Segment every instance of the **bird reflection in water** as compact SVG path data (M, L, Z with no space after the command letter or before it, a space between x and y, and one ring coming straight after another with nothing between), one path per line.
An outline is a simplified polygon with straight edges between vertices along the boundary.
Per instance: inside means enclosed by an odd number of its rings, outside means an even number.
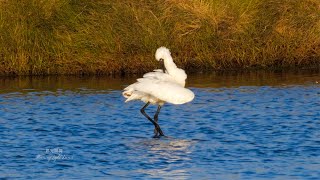
M136 172L142 173L149 177L164 177L162 178L171 177L175 177L175 179L184 179L191 176L190 172L188 171L188 167L191 163L191 155L193 151L193 147L196 142L195 141L178 139L174 139L167 137L163 139L158 139L146 140L141 142L137 144L140 148L144 148L146 153L141 157L142 163L141 169L137 169Z

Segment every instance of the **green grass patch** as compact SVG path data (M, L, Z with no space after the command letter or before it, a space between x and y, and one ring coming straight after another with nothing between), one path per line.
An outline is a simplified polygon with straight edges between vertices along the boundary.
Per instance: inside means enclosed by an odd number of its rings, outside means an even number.
M228 1L218 0L140 0L136 1L130 0L113 1L103 0L0 0L0 75L81 74L112 74L141 73L157 68L158 63L154 59L154 52L160 46L165 46L172 50L174 58L178 65L190 71L224 69L273 68L300 67L314 67L319 68L320 60L320 0L232 0Z

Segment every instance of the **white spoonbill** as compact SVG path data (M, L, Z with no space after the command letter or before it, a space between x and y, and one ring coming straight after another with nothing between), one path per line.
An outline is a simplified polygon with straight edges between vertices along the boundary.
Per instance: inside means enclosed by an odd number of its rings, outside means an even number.
M143 75L143 78L139 78L136 83L130 85L124 89L123 96L127 98L125 102L133 100L140 100L146 103L140 111L148 120L152 122L155 127L154 131L155 137L164 136L164 134L160 127L158 123L158 116L160 112L161 107L166 103L177 104L183 104L189 102L193 100L195 96L191 90L184 88L187 76L184 70L177 67L172 58L169 49L161 47L156 50L155 56L156 60L163 63L163 70L159 69L150 72ZM148 116L145 111L146 108L150 103L158 105L158 107L153 119Z

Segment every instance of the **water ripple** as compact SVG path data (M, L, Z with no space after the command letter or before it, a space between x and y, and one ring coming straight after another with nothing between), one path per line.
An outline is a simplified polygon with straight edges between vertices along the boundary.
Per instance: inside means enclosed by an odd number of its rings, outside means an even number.
M142 103L124 103L119 90L102 90L82 87L72 91L61 89L55 91L26 88L18 92L9 92L0 94L0 165L0 177L16 179L104 179L108 178L167 179L284 179L318 179L320 175L320 125L319 86L312 84L300 85L270 86L252 86L191 88L196 94L195 100L188 104L180 106L166 104L162 109L159 122L167 137L157 139L151 138L153 134L153 126L139 113ZM151 106L146 110L148 114L153 114L157 107Z

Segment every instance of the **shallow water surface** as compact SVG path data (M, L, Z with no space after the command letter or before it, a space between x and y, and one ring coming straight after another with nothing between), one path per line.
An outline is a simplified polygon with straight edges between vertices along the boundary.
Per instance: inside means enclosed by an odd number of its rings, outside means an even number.
M159 118L160 125L167 137L161 138L153 138L153 126L140 114L139 109L143 106L142 102L124 103L124 99L121 95L121 89L134 82L137 77L125 78L91 77L36 77L0 78L0 178L18 179L107 179L129 178L146 179L271 179L320 179L320 109L319 72L277 72L221 73L190 75L187 86L197 95L191 103L179 106L167 104L162 108ZM153 116L156 106L149 106L146 112Z

